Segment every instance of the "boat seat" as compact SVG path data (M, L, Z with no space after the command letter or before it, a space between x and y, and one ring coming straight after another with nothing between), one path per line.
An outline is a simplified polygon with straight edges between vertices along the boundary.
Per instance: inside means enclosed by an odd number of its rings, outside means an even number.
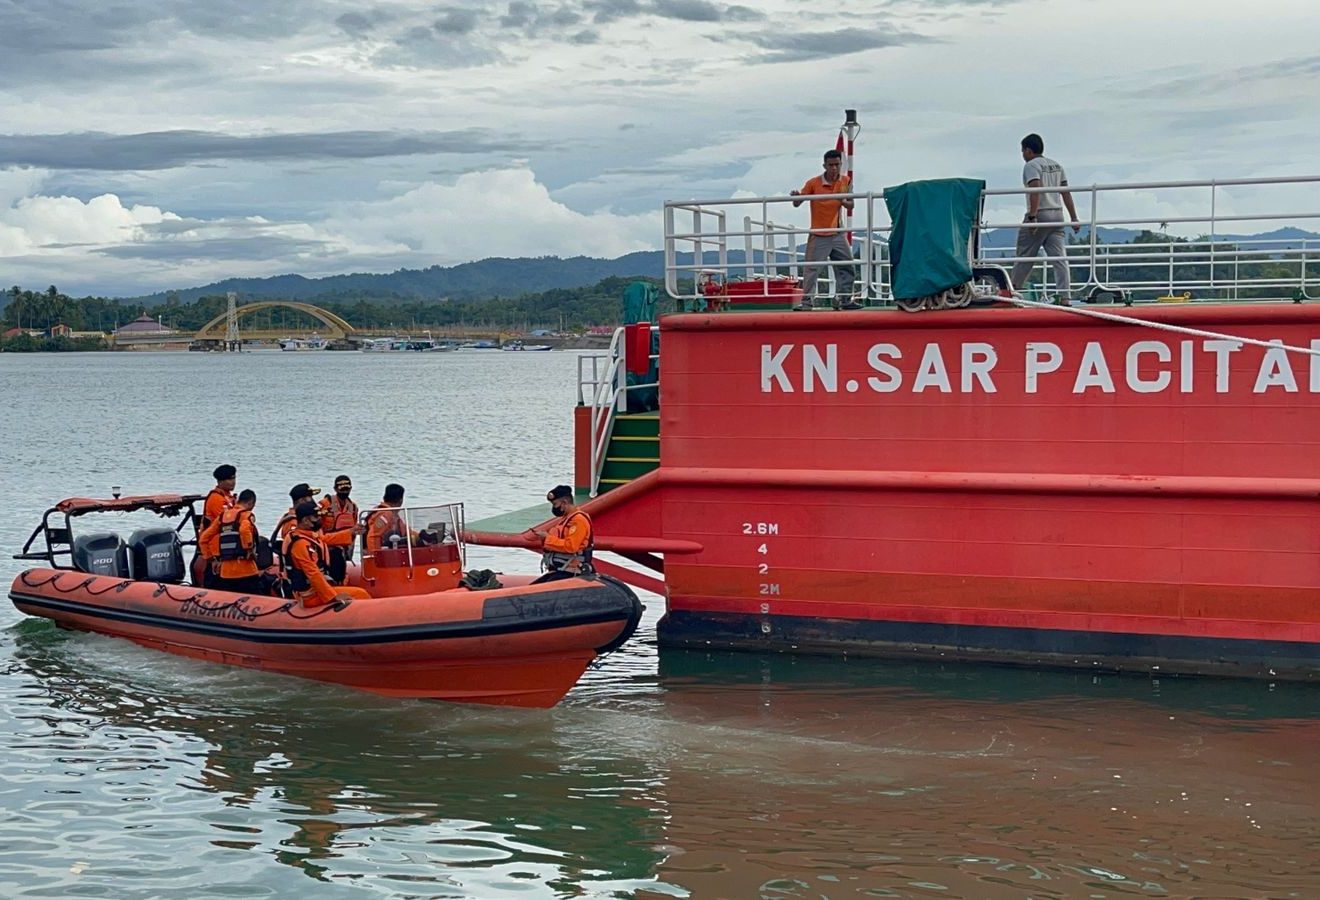
M94 533L75 536L72 546L72 561L75 568L88 574L124 578L130 577L127 547L122 538L113 533Z

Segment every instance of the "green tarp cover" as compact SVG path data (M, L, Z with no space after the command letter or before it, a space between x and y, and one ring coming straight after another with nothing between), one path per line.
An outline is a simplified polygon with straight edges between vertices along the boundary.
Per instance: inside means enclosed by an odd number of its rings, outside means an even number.
M624 293L624 324L630 324L638 322L656 322L657 291L654 285L646 282L637 281L629 284Z
M940 179L913 182L885 188L884 199L893 225L889 242L894 297L901 299L912 299L936 294L968 282L972 277L969 248L972 232L979 218L981 193L985 187L984 180L964 179Z

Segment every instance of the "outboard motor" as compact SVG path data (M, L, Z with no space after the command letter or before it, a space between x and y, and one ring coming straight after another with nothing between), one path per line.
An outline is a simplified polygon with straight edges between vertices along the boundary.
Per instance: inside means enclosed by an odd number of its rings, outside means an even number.
M117 534L110 533L83 534L74 538L72 545L72 560L75 567L81 571L94 575L126 578L130 578L127 548L124 542Z
M132 576L135 580L169 583L181 583L186 573L181 543L176 531L169 527L140 528L131 534L127 542L132 566Z

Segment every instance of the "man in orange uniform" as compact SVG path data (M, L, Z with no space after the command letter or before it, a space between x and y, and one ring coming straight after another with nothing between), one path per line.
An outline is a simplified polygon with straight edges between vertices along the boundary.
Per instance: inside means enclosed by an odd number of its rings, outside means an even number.
M382 500L369 515L367 525L366 548L369 553L384 549L392 549L397 543L410 542L416 545L415 537L398 511L403 506L405 490L402 485L391 483L386 486Z
M205 499L200 523L198 527L199 536L218 520L224 511L234 506L235 502L234 489L236 485L236 469L233 465L223 464L214 469L213 474L216 484L208 493ZM216 549L213 545L208 553L208 546L199 540L199 557L201 561L201 582L204 587L218 587L217 580L219 576ZM194 561L193 576L197 577L197 563Z
M835 261L847 261L849 265L833 267L836 289L833 304L838 309L860 309L861 305L852 299L854 277L852 248L842 228L842 209L853 210L853 199L836 200L811 200L811 232L807 241L806 262ZM824 173L807 181L801 190L791 191L792 196L847 194L853 190L849 178L841 173L842 155L836 148L824 153ZM807 265L804 270L803 299L796 309L811 310L818 275L821 267ZM793 200L794 208L800 206L803 200Z
M354 599L366 599L371 596L361 588L332 586L326 578L329 554L326 538L338 540L345 536L350 543L357 528L332 533L323 537L320 531L321 515L317 503L306 499L295 507L296 526L289 532L284 549L294 598L309 608L335 603L342 609Z
M352 528L357 525L359 510L356 504L351 498L352 483L348 475L340 475L334 479L334 493L323 498L320 504L323 532L333 532ZM330 546L330 581L341 585L345 580L347 564L352 558L353 550L352 543L342 547Z
M226 509L206 529L200 537L202 544L218 563L218 576L211 585L216 589L248 594L265 593L256 559L258 532L253 511L256 501L256 493L248 488L238 495L236 505Z
M534 534L543 540L543 556L542 565L546 572L538 581L549 581L593 572L592 557L594 546L593 528L589 515L576 506L572 488L567 485L558 485L548 492L547 499L551 504L551 511L560 519L547 531L535 530Z
M311 487L306 483L298 483L289 491L291 506L278 522L272 535L272 543L278 546L282 546L285 537L294 526L296 522L295 510L299 503L306 501L313 501L315 495L320 493L320 489Z

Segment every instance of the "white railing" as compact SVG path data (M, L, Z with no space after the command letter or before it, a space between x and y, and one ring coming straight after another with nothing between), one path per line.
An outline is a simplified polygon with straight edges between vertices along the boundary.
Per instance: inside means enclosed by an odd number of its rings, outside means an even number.
M616 328L607 353L579 356L579 404L588 403L592 409L590 425L590 450L589 465L591 474L590 497L597 497L607 447L615 415L626 410L627 379L625 329ZM591 379L584 378L586 363L590 363Z
M598 496L606 454L616 415L627 411L627 391L658 387L658 382L628 385L627 353L624 328L615 328L609 348L605 353L583 354L578 357L578 405L587 405L591 407L589 465L591 474L590 497ZM649 360L658 360L659 354L649 354Z
M1051 261L1066 259L1071 273L1086 276L1074 282L1073 293L1120 292L1140 300L1187 292L1195 299L1240 299L1247 290L1254 299L1320 299L1320 240L1305 234L1295 238L1226 236L1227 225L1248 231L1241 223L1263 230L1320 222L1320 212L1296 211L1320 206L1320 176L1070 186L1084 234L1082 242L1068 246L1063 257L1018 257L1010 247L985 247L986 242L1024 228L1058 228L1053 224L1020 223L1009 199L1025 205L1026 194L1049 192L1048 188L988 189L983 193L979 252L972 257L974 266L1007 266L1029 261L1038 289L1052 293ZM775 274L799 275L804 262L801 245L810 231L774 220L773 213L789 214L796 196L670 202L665 205L666 291L677 300L703 301L702 272L753 279ZM853 243L857 261L815 262L831 275L837 266L861 266L860 288L868 304L884 304L892 300L888 237L892 227L882 193L836 194L854 199ZM1148 231L1143 243L1104 243L1100 229ZM731 211L743 211L741 230L728 229ZM1271 189L1292 193L1290 201L1266 201ZM1183 231L1196 237L1158 240L1168 230ZM742 259L731 259L730 247L741 249Z

